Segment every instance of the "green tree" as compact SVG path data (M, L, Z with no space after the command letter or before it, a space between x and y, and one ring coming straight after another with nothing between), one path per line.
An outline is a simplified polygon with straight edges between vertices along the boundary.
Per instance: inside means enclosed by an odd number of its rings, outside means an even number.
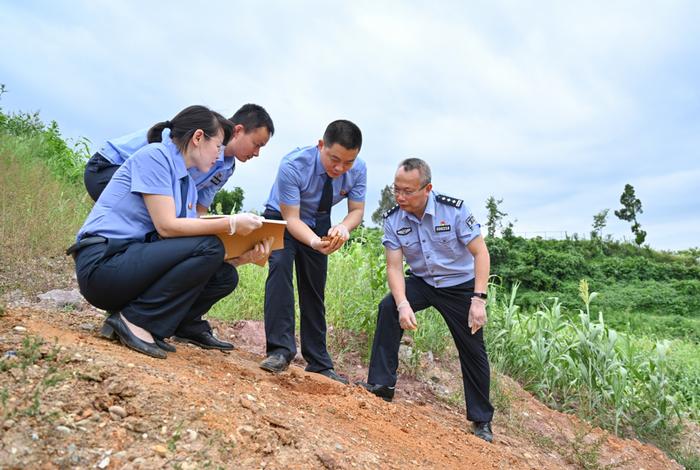
M487 217L487 231L488 237L495 237L496 230L502 227L501 220L508 214L500 210L498 206L503 202L503 199L496 200L494 196L490 196L486 201Z
M604 228L607 224L607 218L609 211L608 207L593 216L593 222L591 234L591 239L602 239L602 232Z
M383 213L392 208L396 203L390 185L387 185L382 189L378 208L372 213L371 219L374 223L378 225L382 225Z
M637 215L643 213L641 200L636 197L634 189L632 185L626 184L623 192L620 198L620 202L623 207L619 210L613 211L618 218L632 223L631 231L635 234L635 241L640 247L645 240L647 233L641 229L641 226L637 220Z
M244 193L241 187L235 187L230 191L223 189L218 191L215 196L212 204L213 210L210 207L210 212L218 214L224 214L228 215L240 212L242 208L244 199Z

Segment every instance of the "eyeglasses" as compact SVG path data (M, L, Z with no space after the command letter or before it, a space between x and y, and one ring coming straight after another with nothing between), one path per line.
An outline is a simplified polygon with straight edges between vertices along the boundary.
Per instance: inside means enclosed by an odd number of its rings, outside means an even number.
M427 183L415 190L399 189L397 189L395 185L391 184L391 190L395 197L403 195L405 197L409 197L417 193L426 187L429 183Z
M222 141L222 143L220 144L216 144L217 152L220 153L221 153L225 146ZM209 135L205 133L204 135L206 136L207 140L212 140L216 137L212 136L209 136Z

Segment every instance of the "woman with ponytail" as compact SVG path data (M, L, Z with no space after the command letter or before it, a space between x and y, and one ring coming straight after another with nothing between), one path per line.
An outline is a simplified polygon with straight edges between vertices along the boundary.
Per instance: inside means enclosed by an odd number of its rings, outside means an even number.
M202 317L217 301L233 291L238 281L236 266L269 256L271 240L267 240L231 262L224 262L224 248L216 233L224 232L246 234L261 226L261 217L251 214L239 214L217 219L197 219L197 189L188 169L208 172L231 137L233 126L227 119L203 106L189 106L170 120L155 124L148 132L149 144L139 150L118 169L106 187L77 235L77 242L67 250L75 259L77 277L81 293L91 304L110 313L102 329L103 336L119 338L124 345L152 357L163 358L175 348L163 340L171 336L210 349L233 349L233 345L219 340L212 335L211 327ZM163 136L163 129L169 129L169 135Z

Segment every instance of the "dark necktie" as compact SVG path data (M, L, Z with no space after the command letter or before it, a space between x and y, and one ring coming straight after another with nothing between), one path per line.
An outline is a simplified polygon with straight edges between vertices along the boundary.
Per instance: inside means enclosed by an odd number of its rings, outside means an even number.
M326 175L326 179L323 188L316 216L316 223L314 231L318 236L326 236L331 226L331 211L333 196L333 189L332 185L333 179Z
M187 218L187 199L189 182L188 179L188 175L180 179L181 191L181 209L178 218Z

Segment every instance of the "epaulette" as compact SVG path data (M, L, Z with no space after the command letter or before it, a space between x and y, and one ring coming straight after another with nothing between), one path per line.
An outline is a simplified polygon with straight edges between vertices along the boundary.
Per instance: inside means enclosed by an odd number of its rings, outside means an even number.
M395 212L399 209L399 205L397 203L396 205L392 207L392 208L386 211L382 214L382 217L385 219Z
M436 199L437 202L459 208L463 205L463 200L443 195L436 195L435 199Z

